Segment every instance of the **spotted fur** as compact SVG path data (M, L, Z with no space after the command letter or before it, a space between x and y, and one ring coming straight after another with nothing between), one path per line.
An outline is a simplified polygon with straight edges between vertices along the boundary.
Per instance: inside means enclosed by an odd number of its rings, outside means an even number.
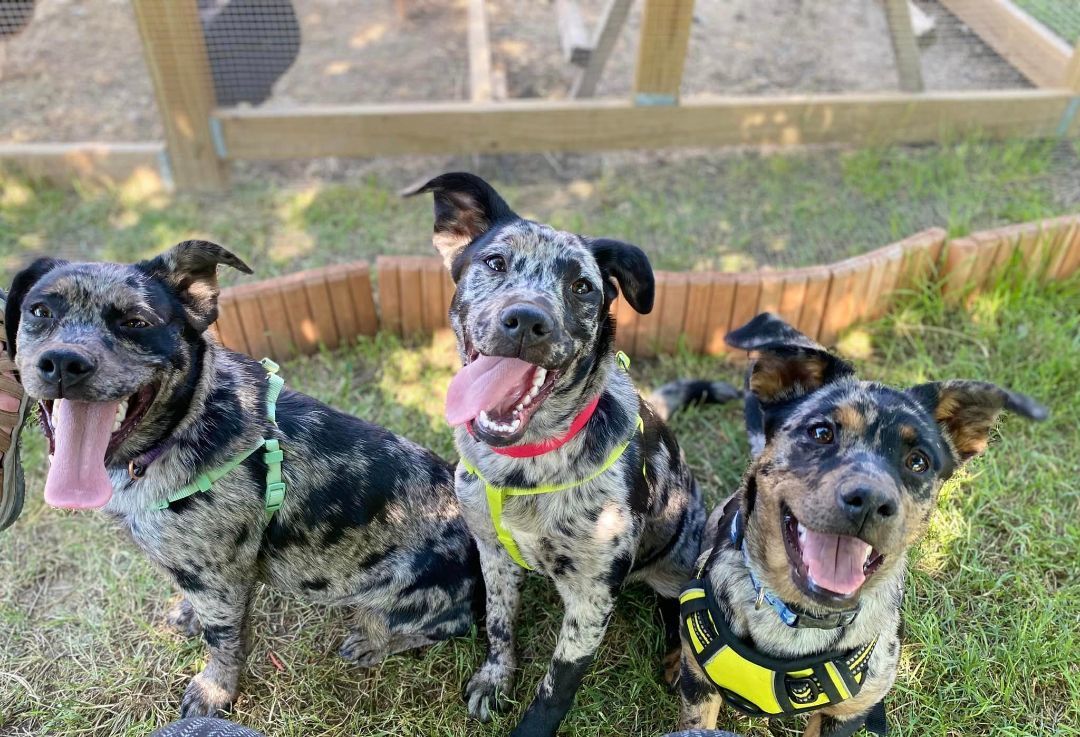
M716 509L707 522L701 562L734 632L764 653L779 658L795 658L861 647L878 638L861 691L856 697L816 713L807 724L806 737L829 733L865 715L893 686L899 654L900 618L908 551L925 533L942 484L976 451L985 448L988 432L1002 408L1032 419L1045 419L1046 410L1028 397L983 382L947 381L903 390L857 379L851 366L767 312L728 336L728 343L756 355L747 374L746 416L754 458L733 498L745 519L746 557L719 528L723 507ZM810 529L860 537L885 558L850 601L808 591L796 583L784 539L785 507ZM721 700L685 644L681 684L684 728L713 728ZM789 628L768 605L758 608L749 570L784 602L820 616L857 605L861 608L852 625L833 629ZM869 489L875 507L859 520L844 512L844 496L854 489ZM915 452L924 454L930 466L920 474L907 465ZM812 428L823 423L830 429L827 444L817 441ZM678 395L678 387L667 387L667 395Z
M590 476L616 447L630 440L629 449L611 469L594 480L557 493L507 499L503 521L532 569L553 580L564 602L565 613L552 661L514 735L553 735L563 719L604 635L618 592L629 581L645 581L664 600L670 647L678 648L675 599L696 558L704 516L701 496L672 433L636 392L627 373L617 367L613 345L615 326L610 307L619 292L640 313L652 309L654 279L646 256L634 246L606 239L590 239L518 217L486 182L470 174L446 174L416 189L435 197L435 246L440 250L457 286L449 313L464 363L477 353L517 357L559 373L551 393L514 443L533 443L562 435L592 398L599 396L598 408L584 430L560 449L537 457L517 459L494 453L498 440L456 429L459 453L494 485L518 487L571 483ZM502 705L512 686L515 665L514 633L523 573L496 539L482 481L459 464L455 488L478 546L487 587L488 656L468 685L465 694L471 716L485 720ZM519 345L499 330L502 311L518 304L535 305L551 317L551 338L535 345ZM505 272L496 271L487 264L494 255L505 260ZM571 286L585 279L592 289L577 295ZM635 425L639 413L645 425L640 434Z
M37 376L41 354L57 347L83 352L97 366L91 378L62 392L67 399L113 400L149 385L155 387L152 405L136 428L106 459L115 494L104 510L176 584L186 598L169 614L169 622L189 635L201 633L211 652L208 666L188 686L180 711L186 717L226 712L238 695L238 681L247 653L248 610L255 587L261 582L313 602L350 608L355 624L340 654L364 666L373 665L390 654L466 633L474 623L474 605L482 590L476 551L453 490L452 468L430 452L379 427L337 411L301 393L285 390L277 404L277 427L266 418L266 372L255 360L223 348L204 331L216 316L216 266L223 263L247 270L240 260L214 244L186 242L155 260L131 265L39 261L17 276L6 305L9 342L29 395L45 401L58 398L58 390ZM264 437L278 438L284 453L285 504L267 525L263 509L266 467L258 452L214 485L212 490L176 502L163 511L152 508L172 492L254 446ZM129 475L129 460L142 461L160 448L137 481ZM148 327L124 328L131 315L145 321ZM49 319L33 314L40 304L48 307Z

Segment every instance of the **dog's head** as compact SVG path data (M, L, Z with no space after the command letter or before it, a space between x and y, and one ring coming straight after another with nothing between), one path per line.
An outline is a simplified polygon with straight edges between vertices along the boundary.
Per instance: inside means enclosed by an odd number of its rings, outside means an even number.
M757 353L748 378L748 388L758 405L766 446L749 471L744 502L748 514L746 531L749 554L766 577L766 585L790 603L832 608L849 608L885 574L903 563L905 551L924 534L942 484L966 461L985 450L997 416L1004 408L1030 419L1045 419L1048 411L1030 398L985 382L957 380L925 384L904 390L857 379L851 365L813 343L776 318L764 314L739 331L745 345L747 327L780 339L753 346Z
M217 317L217 266L224 263L250 274L250 269L238 258L216 244L188 240L155 259L131 265L104 263L73 263L47 258L38 260L16 275L9 292L6 311L7 344L27 394L41 402L44 428L55 450L46 492L48 502L74 508L103 506L112 493L105 480L105 464L124 464L160 437L166 417L180 410L167 404L177 384L189 372L204 332Z
M490 445L507 445L523 437L530 426L538 428L567 419L567 413L580 408L581 393L596 389L589 384L610 364L614 327L609 308L621 289L625 299L639 313L651 311L656 286L647 256L638 247L614 240L587 238L520 218L487 182L469 173L443 174L409 193L433 192L435 207L434 242L457 286L451 307L451 321L457 336L464 367L452 384L447 405L447 419L454 425L472 422L475 435Z

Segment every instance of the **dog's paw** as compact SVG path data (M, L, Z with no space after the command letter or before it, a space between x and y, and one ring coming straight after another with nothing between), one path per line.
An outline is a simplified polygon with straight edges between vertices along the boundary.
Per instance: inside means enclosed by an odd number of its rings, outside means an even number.
M338 652L343 659L364 668L372 667L382 662L388 655L387 643L373 640L364 634L352 633L346 637Z
M185 598L174 605L166 615L166 623L179 634L191 638L199 636L202 631L202 625L190 602Z
M237 694L207 680L200 675L195 677L188 686L181 703L181 718L204 717L221 717L226 715L231 709Z
M681 672L681 647L677 647L665 654L662 664L662 680L671 691L675 692L679 683Z
M510 703L508 698L512 685L512 670L506 667L486 662L480 669L476 671L465 688L464 696L467 706L469 716L482 722L489 722L494 714L505 712Z

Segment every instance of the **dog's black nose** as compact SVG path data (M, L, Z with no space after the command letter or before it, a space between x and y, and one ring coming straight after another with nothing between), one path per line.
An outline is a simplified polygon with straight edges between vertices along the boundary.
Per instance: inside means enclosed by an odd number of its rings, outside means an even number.
M37 366L40 377L46 382L53 385L60 385L64 390L76 385L94 374L96 367L92 359L77 351L69 349L58 349L44 353L40 358Z
M849 519L859 527L871 520L881 520L894 516L898 510L898 504L895 498L887 490L862 487L843 490L838 493L838 504Z
M554 321L551 315L545 310L534 304L522 303L505 308L500 315L500 320L503 334L516 342L520 341L523 346L533 345L547 340L553 332L554 326Z

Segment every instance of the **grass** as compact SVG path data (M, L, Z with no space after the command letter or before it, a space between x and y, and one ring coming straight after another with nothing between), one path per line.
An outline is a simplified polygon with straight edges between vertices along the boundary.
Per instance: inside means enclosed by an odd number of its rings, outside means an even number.
M1009 279L976 300L970 312L959 312L934 299L932 288L910 296L890 318L848 334L841 344L866 376L901 385L959 376L986 378L1028 392L1052 406L1051 420L1038 426L1008 417L986 456L971 463L944 491L928 537L916 549L905 608L907 632L897 686L888 703L891 724L904 735L1072 735L1080 733L1080 625L1075 602L1080 599L1080 486L1080 280L1047 286ZM43 453L40 434L30 431L26 459L30 499L21 522L0 538L0 734L142 736L175 716L184 684L205 662L205 648L169 632L160 624L173 590L135 548L98 515L58 512L42 505ZM342 613L262 592L255 605L253 653L235 719L279 736L424 734L451 737L506 734L514 716L484 726L467 722L458 692L483 654L482 642L469 638L443 644L421 654L396 657L367 673L341 663L333 653L345 630ZM452 458L452 440L441 418L441 398L455 366L449 344L406 344L381 336L344 351L292 362L283 368L290 385L415 439ZM675 727L678 703L656 680L662 638L647 593L632 589L622 597L609 634L562 733L576 737L607 735L659 735ZM736 484L748 458L737 406L690 410L674 422L680 441L710 504L717 504ZM522 708L552 652L560 611L555 591L545 581L529 578L521 627L522 671L516 695ZM642 388L685 374L737 379L735 368L719 360L682 355L634 365L632 370ZM764 723L723 714L722 724L749 736L770 734Z
M1072 145L1038 142L983 143L966 141L939 147L869 149L860 151L812 150L786 155L716 153L654 157L645 165L631 156L597 169L580 157L566 157L564 173L538 181L537 168L551 169L541 157L509 157L479 162L479 170L495 183L520 213L575 231L628 239L645 247L658 268L746 270L762 266L797 266L833 261L891 242L938 224L955 233L1075 211L1080 204L1080 159ZM220 242L247 259L262 277L309 267L397 253L430 254L431 202L399 199L395 192L415 174L374 175L348 184L322 183L281 187L263 177L243 177L228 197L150 196L136 187L59 189L0 174L0 281L5 283L28 256L43 251L84 259L133 260L151 255L180 240L196 236Z
M1015 0L1019 6L1071 44L1080 41L1080 14L1075 3L1070 0Z

